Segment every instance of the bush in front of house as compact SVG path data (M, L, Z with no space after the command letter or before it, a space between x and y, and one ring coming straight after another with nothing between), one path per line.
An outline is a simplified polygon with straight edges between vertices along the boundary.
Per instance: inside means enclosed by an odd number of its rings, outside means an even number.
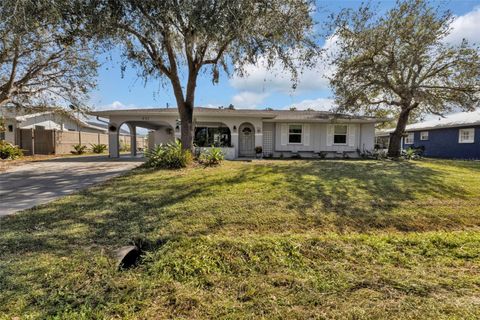
M92 144L91 147L92 152L98 154L104 153L107 149L108 148L107 145L103 144Z
M181 142L178 139L176 142L172 143L156 145L154 148L147 150L146 155L147 160L145 166L153 168L171 169L175 169L184 168L193 162L193 157L191 152L187 150L183 150Z
M221 148L213 147L206 149L202 151L199 157L199 162L202 164L206 166L215 166L220 164L224 159L224 154Z
M23 157L23 153L21 149L19 147L5 141L0 141L0 159L5 160L14 160Z
M419 148L414 147L410 147L408 148L402 152L402 157L407 160L414 160L422 158L423 150L421 147Z
M77 145L73 145L73 149L75 149L71 151L72 154L79 155L86 153L87 149L87 147L86 145L76 144Z

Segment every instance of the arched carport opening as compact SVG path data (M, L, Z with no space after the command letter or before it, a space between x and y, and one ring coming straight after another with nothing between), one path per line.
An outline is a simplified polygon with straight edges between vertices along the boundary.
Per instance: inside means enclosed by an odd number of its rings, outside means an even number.
M119 156L123 154L127 154L130 156L136 156L143 153L147 149L152 147L157 144L174 141L174 130L168 123L159 121L160 122L144 121L126 121L119 125L116 131L116 138L117 142L116 146L117 150L113 153Z

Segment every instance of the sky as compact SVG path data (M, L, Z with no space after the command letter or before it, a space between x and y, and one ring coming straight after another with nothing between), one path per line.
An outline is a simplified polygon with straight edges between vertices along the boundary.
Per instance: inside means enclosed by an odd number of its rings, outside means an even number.
M217 107L232 104L237 108L262 109L269 107L276 109L286 109L293 107L300 109L312 108L319 110L328 110L332 107L333 97L325 76L333 71L324 63L320 62L311 70L304 71L300 77L298 87L292 91L290 77L278 67L267 71L261 64L248 66L248 76L241 78L234 75L230 78L225 75L221 75L219 84L213 85L209 74L201 75L197 83L196 96L196 106ZM162 85L158 79L151 79L146 83L141 79L137 77L137 71L132 68L127 68L122 77L120 66L120 50L116 49L99 57L101 64L99 71L97 88L91 95L90 105L95 109L100 110L131 108L156 108L168 106L175 107L176 103L168 82ZM464 38L475 43L480 43L480 0L441 0L443 1L430 1L452 11L456 18L453 23L453 31L446 41L450 43L458 43ZM317 9L314 17L320 26L329 14L337 12L343 8L357 8L362 2L355 0L317 0ZM395 4L395 0L383 0L377 2L379 11L386 11ZM320 39L319 45L328 50L332 48L335 42L330 39Z

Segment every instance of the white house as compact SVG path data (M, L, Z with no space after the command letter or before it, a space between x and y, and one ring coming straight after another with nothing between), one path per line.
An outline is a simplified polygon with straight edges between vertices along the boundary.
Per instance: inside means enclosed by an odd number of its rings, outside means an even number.
M108 130L98 125L92 124L82 120L69 113L61 113L50 111L41 112L29 114L20 113L13 110L5 109L0 115L3 119L5 126L5 132L0 132L0 139L14 144L18 144L18 139L16 135L18 134L18 129L40 129L64 131L79 131L93 133L107 133Z
M254 110L250 109L219 109L196 107L194 111L195 136L194 142L197 147L207 148L213 145L222 147L228 159L247 157L255 157L255 147L262 147L264 156L279 157L290 157L295 156L306 157L356 157L362 150L370 150L374 149L375 129L375 124L384 120L368 117L342 115L321 111ZM177 108L160 108L158 109L138 109L95 111L90 114L100 117L107 118L110 124L109 129L109 151L111 157L119 157L118 130L123 124L127 124L132 135L132 150L134 150L134 144L137 126L150 129L149 140L150 147L156 144L171 142L176 138L180 138L180 123Z

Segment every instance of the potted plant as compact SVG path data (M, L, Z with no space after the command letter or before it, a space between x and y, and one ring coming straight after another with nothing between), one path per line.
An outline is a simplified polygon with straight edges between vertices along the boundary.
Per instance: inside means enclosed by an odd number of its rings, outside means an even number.
M257 158L261 158L262 157L262 153L263 149L261 146L256 146L255 148L256 156Z

